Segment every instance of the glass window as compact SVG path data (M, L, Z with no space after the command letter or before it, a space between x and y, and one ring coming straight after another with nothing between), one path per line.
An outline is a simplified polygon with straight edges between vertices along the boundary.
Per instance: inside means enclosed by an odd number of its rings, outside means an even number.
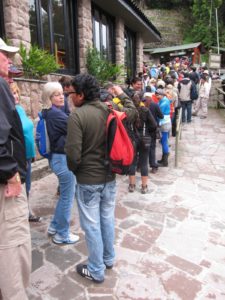
M135 34L127 28L125 28L124 37L124 47L125 57L124 62L126 73L127 78L130 79L134 78L136 73L136 43Z
M114 62L115 60L115 50L114 35L114 20L109 16L105 13L96 7L94 5L93 10L93 43L95 48L102 53L102 55L110 61Z
M76 1L70 0L29 0L30 23L31 39L31 43L37 45L55 55L56 61L59 64L61 72L74 74L78 72L78 59L77 54L78 52L76 46L77 45L76 24L75 20L76 16Z

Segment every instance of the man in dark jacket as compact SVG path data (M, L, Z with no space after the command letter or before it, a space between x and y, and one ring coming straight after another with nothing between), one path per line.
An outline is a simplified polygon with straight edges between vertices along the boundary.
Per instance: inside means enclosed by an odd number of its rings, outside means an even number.
M106 144L105 133L105 126L109 111L108 106L100 101L100 88L95 78L90 75L81 74L74 77L72 82L73 90L70 95L76 108L70 115L68 121L68 129L65 149L69 169L74 172L77 178L77 191L76 195L78 206L81 226L84 231L89 255L87 265L81 264L77 265L77 270L78 274L97 283L102 283L104 280L104 274L105 268L112 269L115 257L114 246L114 214L116 189L115 174L110 173L108 168L105 163ZM132 102L127 98L120 97L122 106L129 101L130 118L136 117L136 110ZM114 91L114 96L118 96L117 91L122 92L122 89L115 88Z
M28 219L28 204L24 185L26 172L26 164L25 147L21 122L16 110L15 105L14 98L10 91L7 83L2 77L8 77L8 59L5 53L18 51L18 48L7 46L1 38L0 41L0 93L1 97L0 102L0 271L0 286L3 299L28 299L24 288L28 287L31 265L31 254L30 233Z

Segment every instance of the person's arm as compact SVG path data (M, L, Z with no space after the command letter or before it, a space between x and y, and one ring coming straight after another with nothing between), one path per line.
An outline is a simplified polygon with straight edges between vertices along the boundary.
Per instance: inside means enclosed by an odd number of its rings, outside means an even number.
M150 110L148 110L148 115L147 119L148 123L148 127L150 131L155 131L157 127L157 123L152 114Z
M118 86L114 86L113 89L114 95L119 98L123 106L124 107L120 110L123 111L126 113L128 121L130 122L134 122L136 120L138 112L137 111L134 105L132 100L129 98L127 94L125 94L121 87Z
M156 107L157 118L159 119L163 119L164 117L164 115L161 110L158 104Z
M68 120L67 135L65 147L65 151L67 158L67 163L69 170L71 170L74 174L78 168L80 163L81 163L82 145L82 136L83 138L82 127L79 118L80 117L74 112L69 116Z

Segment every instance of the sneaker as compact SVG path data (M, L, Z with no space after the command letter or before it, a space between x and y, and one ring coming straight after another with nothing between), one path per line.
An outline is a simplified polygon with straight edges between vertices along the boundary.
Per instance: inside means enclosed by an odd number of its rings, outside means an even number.
M29 217L29 222L41 222L41 220L42 220L40 216L36 216L32 214L30 214Z
M93 277L89 271L87 267L87 265L82 264L78 264L76 268L77 273L83 277L84 277L96 283L100 283L104 282L104 277L102 280L98 280Z
M48 235L52 236L56 234L57 233L56 229L52 228L54 227L49 226L47 231Z
M61 237L57 232L52 239L52 241L56 244L74 244L80 240L79 236L74 234L70 233L68 237L66 238Z
M148 192L148 188L147 185L145 186L142 185L141 188L141 192L142 194L146 194Z
M131 193L135 191L135 189L136 185L134 184L129 184L128 189L129 193L130 191Z

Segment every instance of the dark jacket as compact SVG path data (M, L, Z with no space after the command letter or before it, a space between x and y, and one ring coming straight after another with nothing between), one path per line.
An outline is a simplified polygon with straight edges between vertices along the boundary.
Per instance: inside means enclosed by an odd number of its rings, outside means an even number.
M151 112L154 118L157 123L158 125L159 123L159 119L163 119L164 117L164 116L158 104L152 101L151 102L149 106L149 109Z
M21 179L22 183L26 182L25 181L26 171L26 158L25 145L23 133L22 126L19 116L15 108L15 104L13 95L11 93L7 83L4 79L0 78L0 184L6 184L8 179L14 176L17 171L19 172Z
M109 182L115 179L115 174L110 174L105 162L106 154L106 123L110 109L105 103L100 102L100 100L96 99L97 100L84 102L82 106L75 109L70 115L68 121L68 132L65 149L69 169L75 173L78 183L83 184L104 184L105 182ZM127 96L121 97L120 96L121 102L128 116L128 121L135 119L137 112L131 100Z
M143 106L140 106L138 109L139 116L134 124L134 125L140 134L143 132L144 126L145 125L147 135L151 135L155 131L157 127L157 123L152 114L148 108Z
M68 115L60 109L54 106L47 110L46 109L42 111L43 118L46 120L46 124L49 137L50 145L50 149L52 153L56 153L65 154L64 149L66 136L67 134L67 127Z

